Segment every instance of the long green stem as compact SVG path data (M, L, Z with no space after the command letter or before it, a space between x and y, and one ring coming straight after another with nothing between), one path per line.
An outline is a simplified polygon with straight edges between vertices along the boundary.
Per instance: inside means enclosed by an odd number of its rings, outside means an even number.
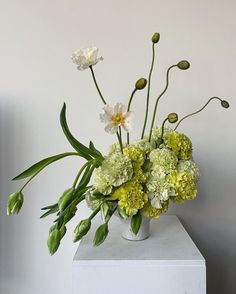
M169 67L166 74L166 85L164 89L161 94L157 97L154 109L152 121L149 135L149 141L151 141L152 131L154 124L156 116L158 104L162 96L164 95L168 88L169 84L169 74L171 69L177 66L178 65L173 65Z
M23 190L33 178L37 176L47 165L48 167L48 164L47 164L43 166L38 170L38 171L29 178L21 188L19 191L20 192L24 191ZM74 155L80 156L80 154L75 152L68 152L67 156Z
M99 205L92 213L89 217L90 220L92 220L97 214L100 210L100 206L102 205Z
M92 75L94 83L101 99L104 104L106 104L106 102L101 92L97 82L96 79L92 66L88 67L90 68Z
M73 184L73 188L75 188L76 185L80 176L86 167L92 164L93 162L93 160L89 160L91 161L88 161L82 166L77 175L75 179Z
M215 99L221 101L223 100L218 97L211 97L204 105L203 107L202 107L198 110L183 117L178 123L175 127L174 130L176 130L182 121L189 117L199 113L213 100Z
M117 136L120 146L121 152L123 155L123 148L122 137L121 132L121 128L119 125L119 128L116 134L117 134Z
M130 97L127 109L128 113L130 111L131 105L134 95L137 90L136 87L132 92ZM129 138L130 140L129 135L129 131L127 134L127 144L129 144Z
M148 78L147 96L146 105L146 109L144 123L142 133L141 135L141 139L143 139L145 132L148 116L149 108L150 92L151 82L151 78L154 65L155 55L155 43L153 43L152 46L152 59L151 66Z

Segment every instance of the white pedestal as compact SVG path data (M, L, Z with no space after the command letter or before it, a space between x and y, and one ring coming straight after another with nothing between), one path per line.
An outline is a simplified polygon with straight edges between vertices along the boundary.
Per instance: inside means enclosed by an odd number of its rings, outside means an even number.
M104 243L98 247L93 247L92 243L94 234L95 228L81 241L73 262L73 294L118 294L122 293L127 294L155 293L162 294L206 294L206 275L205 260L185 230L176 216L170 215L165 215L151 222L151 235L147 240L141 241L128 241L121 238L120 226L120 222L118 218L113 218L110 224L110 231L108 236ZM97 219L92 227L98 227Z

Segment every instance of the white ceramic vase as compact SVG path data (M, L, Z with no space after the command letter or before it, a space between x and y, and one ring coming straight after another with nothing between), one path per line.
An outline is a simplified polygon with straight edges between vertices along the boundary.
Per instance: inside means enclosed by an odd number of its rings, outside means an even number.
M131 217L125 220L121 218L122 233L122 237L127 240L134 241L141 241L147 239L150 235L150 219L143 216L142 218L142 222L139 230L136 236L131 229Z

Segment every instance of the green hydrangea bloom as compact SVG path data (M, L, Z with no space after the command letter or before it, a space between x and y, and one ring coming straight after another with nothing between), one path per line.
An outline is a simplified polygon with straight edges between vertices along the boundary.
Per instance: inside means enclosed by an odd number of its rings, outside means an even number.
M112 187L117 187L128 181L132 178L133 172L133 168L132 163L128 156L124 155L119 152L115 152L117 153L112 153L110 156L106 157L102 164L99 168L97 168L95 176L95 184L94 186L96 190L105 195L109 195L112 191Z
M192 143L189 138L185 135L176 131L172 131L174 132L169 132L164 135L164 142L175 154L179 159L183 160L187 160L191 158L192 156Z
M168 209L168 207L169 201L164 202L162 206L162 208L158 209L153 207L150 202L149 200L144 206L141 211L144 216L148 218L156 218L160 217L161 214L166 212Z
M163 149L156 149L152 150L149 156L149 158L153 165L152 164L152 168L153 170L158 169L159 171L160 167L165 173L169 173L172 170L176 169L178 161L178 159L176 155L170 150L166 148L161 148Z
M194 161L190 160L180 160L178 163L177 170L180 172L185 172L189 173L194 177L196 181L199 179L200 174L199 169L197 165Z
M191 200L195 198L196 196L197 191L196 186L196 182L194 176L189 173L185 172L172 171L167 177L167 179L170 185L175 191L175 195L172 199L173 201L182 202L186 200Z

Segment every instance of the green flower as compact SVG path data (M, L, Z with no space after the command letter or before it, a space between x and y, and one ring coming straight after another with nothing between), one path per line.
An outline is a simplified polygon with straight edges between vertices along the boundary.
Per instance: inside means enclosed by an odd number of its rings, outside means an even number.
M131 181L129 182L124 184L120 187L113 193L111 197L113 200L117 199L118 201L118 206L128 215L135 215L138 211L139 209L143 208L144 204L148 201L148 199L147 195L143 192L142 187L141 185L136 183L136 182Z
M166 148L162 148L164 149L155 149L152 151L151 152L149 156L150 160L152 163L153 164L152 167L153 170L158 169L159 171L160 167L165 173L169 173L172 170L176 169L178 161L178 159L172 151Z
M155 141L153 140L152 139L150 143L147 136L146 135L143 139L135 141L133 144L133 146L141 150L145 153L146 153L146 154L150 152L154 149L155 149L156 145L155 147Z
M197 191L196 186L196 182L194 176L189 173L185 172L172 171L167 177L167 179L170 185L175 191L175 195L172 199L173 201L182 202L186 200L191 200L195 198L196 196Z
M24 197L22 193L20 192L14 192L16 193L12 193L8 198L7 207L7 214L9 215L14 214L18 214L22 207L24 201Z
M156 218L160 217L161 214L166 212L168 210L168 206L169 202L167 201L163 203L162 208L158 209L153 207L150 202L149 200L144 206L141 211L144 216L148 218Z
M85 195L85 199L89 208L92 210L94 210L98 208L101 204L103 201L103 197L100 197L96 196L96 191L91 189L87 191Z
M174 153L179 159L186 160L190 159L192 156L192 144L189 138L185 135L176 131L172 131L174 132L168 132L165 134L164 135L164 142Z
M196 181L199 179L200 174L199 169L197 165L194 161L190 160L180 160L178 163L177 170L180 172L186 172L190 174L194 177Z
M101 166L96 170L95 179L95 184L94 186L96 190L105 195L109 195L112 191L113 187L117 187L128 181L132 178L133 172L133 167L131 161L128 156L124 155L120 153L116 152L117 153L113 153L109 156L103 161Z
M139 166L141 167L144 163L145 159L144 152L141 150L137 148L132 146L129 146L124 148L124 153L131 161L134 167L135 166Z

